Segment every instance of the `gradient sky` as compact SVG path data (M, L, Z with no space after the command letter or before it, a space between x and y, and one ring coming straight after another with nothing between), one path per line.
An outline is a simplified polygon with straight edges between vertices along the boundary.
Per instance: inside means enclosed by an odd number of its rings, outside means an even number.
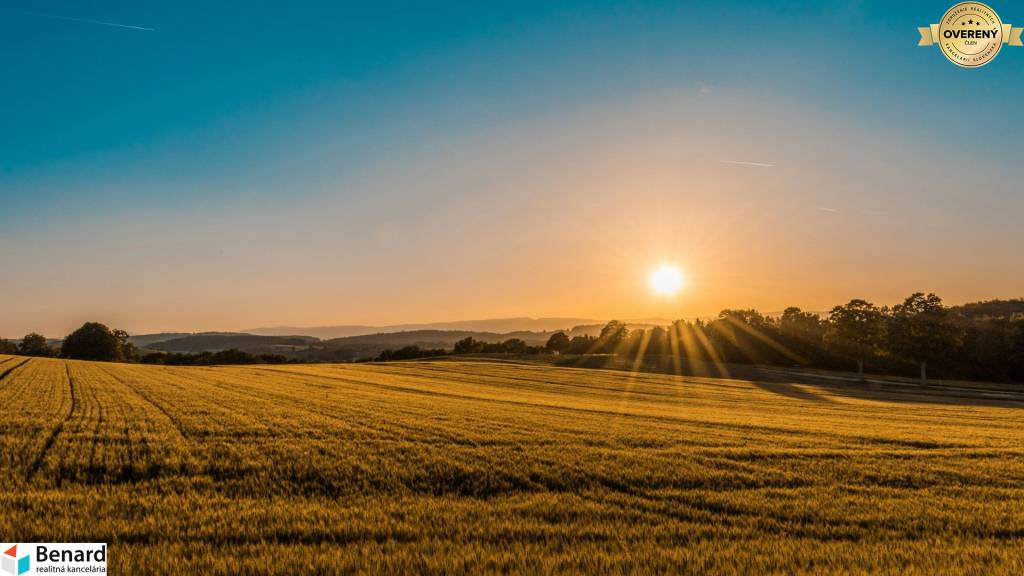
M1023 106L1024 48L1007 48L987 67L967 71L949 64L936 47L917 47L917 27L936 22L952 2L824 2L804 3L684 2L263 3L253 2L1 2L0 15L0 336L17 337L31 330L59 337L88 319L133 331L240 329L269 325L380 324L515 316L676 317L714 314L724 307L827 309L856 296L890 304L915 291L935 291L951 303L1024 295ZM664 260L679 263L689 278L689 288L673 300L654 297L646 285L647 271ZM1024 24L1024 4L994 2L1005 23Z

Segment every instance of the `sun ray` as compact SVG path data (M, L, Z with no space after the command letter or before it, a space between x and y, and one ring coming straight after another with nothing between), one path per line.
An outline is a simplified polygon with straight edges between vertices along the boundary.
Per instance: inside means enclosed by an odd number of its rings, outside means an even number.
M807 363L804 358L773 339L762 333L753 327L727 315L724 319L732 326L753 337L771 348L787 357L789 359L801 364Z

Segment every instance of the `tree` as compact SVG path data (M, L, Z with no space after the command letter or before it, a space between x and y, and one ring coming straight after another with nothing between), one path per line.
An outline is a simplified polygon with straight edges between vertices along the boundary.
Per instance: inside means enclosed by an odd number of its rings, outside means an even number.
M888 333L890 349L899 356L919 363L922 383L927 381L927 366L929 362L935 362L951 354L962 340L960 332L950 320L948 310L943 306L941 298L931 292L927 295L917 292L905 299L903 303L894 306L889 321Z
M115 329L111 332L117 340L121 353L121 360L129 362L137 360L139 355L137 347L129 341L130 336L125 330Z
M602 329L598 338L599 347L602 352L613 353L621 342L628 336L629 331L625 323L617 320L610 320Z
M12 342L5 339L0 339L0 354L6 354L11 355L18 354L18 346Z
M409 345L395 351L389 350L384 351L373 360L376 361L384 361L407 360L420 358L447 355L446 351L442 349L422 349L415 345Z
M860 378L864 379L864 359L874 354L883 338L885 326L883 313L874 305L864 300L854 299L845 305L833 307L829 317L829 329L826 335L828 341L847 354L856 358Z
M668 331L664 327L658 326L654 326L650 331L647 340L645 355L655 356L664 355L671 353Z
M456 342L453 350L453 354L464 354L477 353L481 351L482 345L484 343L476 341L473 337L466 337Z
M64 339L61 351L62 356L66 358L103 361L117 361L123 359L122 343L117 334L106 326L95 322L88 322Z
M785 347L797 353L811 363L822 363L827 357L824 347L824 337L827 327L818 314L803 311L797 307L790 307L785 309L781 317L779 317L777 327L780 339Z
M781 347L776 340L776 329L772 320L755 310L726 309L719 313L719 317L708 325L709 338L716 347L721 357L731 362L777 364L787 363L793 355Z
M804 312L799 307L789 307L784 310L782 315L779 319L779 330L782 335L797 341L820 341L825 331L821 318L816 313Z
M52 350L48 344L45 337L37 333L30 333L25 336L18 347L20 354L28 356L52 356Z
M596 338L589 335L580 335L572 338L566 350L567 353L576 354L588 354L593 352L596 346Z
M525 354L529 348L526 342L518 338L511 338L501 343L500 347L500 351L504 353L519 354Z
M563 332L557 332L552 334L545 345L545 349L549 352L560 353L566 350L570 344L570 338Z
M708 331L708 325L701 318L694 321L677 320L673 323L669 335L669 343L671 348L673 340L675 341L675 348L681 356L706 362L718 362L722 361L720 349L714 346Z

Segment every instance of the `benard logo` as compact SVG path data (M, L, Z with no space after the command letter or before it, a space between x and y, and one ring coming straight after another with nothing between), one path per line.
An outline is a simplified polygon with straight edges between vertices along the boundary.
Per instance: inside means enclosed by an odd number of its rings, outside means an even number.
M4 550L0 558L0 576L20 576L28 574L105 574L107 570L106 556L107 548L106 543L0 543L0 550Z
M30 567L30 556L26 554L22 556L18 557L18 545L16 544L5 551L2 556L2 561L0 565L4 573L19 576L29 571Z

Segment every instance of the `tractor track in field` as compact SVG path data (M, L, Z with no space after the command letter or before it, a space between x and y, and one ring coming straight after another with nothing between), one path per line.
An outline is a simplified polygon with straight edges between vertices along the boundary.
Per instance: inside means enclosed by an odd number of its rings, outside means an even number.
M780 425L773 425L758 423L728 422L717 422L675 415L626 412L607 409L557 404L532 400L492 397L422 388L400 384L390 384L325 373L314 376L308 373L259 366L257 370L291 375L302 374L316 378L345 382L367 388L383 389L420 396L479 402L496 405L504 405L532 409L551 410L571 414L598 416L608 416L638 421L684 424L707 429L736 431L741 430L754 430L765 433L772 433L790 436L800 436L804 434L797 429ZM818 431L818 437L845 440L853 438L868 442L886 441L886 439L868 436L847 436L834 432Z
M204 382L209 386L220 390L229 391L241 396L264 402L291 406L299 411L319 416L327 419L358 426L367 430L376 430L371 426L357 422L353 423L350 419L342 415L311 407L309 403L295 398L287 393L269 391L262 393L249 387L242 387L234 386L213 380L208 380ZM250 412L242 412L250 417L254 415Z
M97 400L97 420L92 435L92 440L90 448L90 453L87 470L89 475L97 482L99 466L97 462L97 448L100 441L101 435L106 418L106 409L104 405Z
M8 376L15 370L23 366L32 360L31 358L27 358L19 363L15 365L8 368L1 373L0 374L0 381L2 381Z
M249 387L240 387L227 384L210 379L202 381L208 386L215 389L231 392L240 396L268 403L291 406L301 412L307 413L350 426L353 430L357 427L372 433L381 433L380 428L357 421L352 417L313 407L308 403L286 393L269 391L261 393ZM251 412L243 410L239 413L251 418L256 416ZM293 375L298 374L314 379L318 378L312 375L299 373L288 373ZM393 438L399 437L392 433Z
M75 414L77 407L77 398L74 380L70 373L69 363L65 362L65 369L68 380L71 401L71 405L68 412L51 432L46 439L42 448L28 470L26 476L26 481L31 481L41 467L47 455L52 448L57 438L61 433L66 425Z
M148 395L144 393L134 385L121 378L108 369L104 368L104 371L113 379L129 389L147 403L152 406L164 416L182 439L187 441L188 437L180 420L174 416L163 406L155 401Z

